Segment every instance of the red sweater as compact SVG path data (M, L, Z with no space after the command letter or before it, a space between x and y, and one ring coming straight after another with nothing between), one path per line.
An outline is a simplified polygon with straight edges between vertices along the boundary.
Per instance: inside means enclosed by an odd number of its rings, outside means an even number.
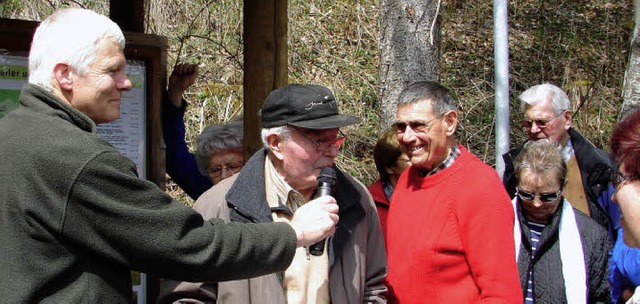
M515 258L513 235L514 214L507 194L495 171L461 146L461 154L449 168L428 177L420 177L416 168L412 166L402 174L394 192L387 225L388 263L389 271L388 278L391 302L396 298L402 303L523 303L523 298Z
M383 234L386 244L387 235L386 231L387 223L386 225L389 209L389 202L384 191L381 178L377 180L377 181L370 185L368 189L372 196L375 203Z

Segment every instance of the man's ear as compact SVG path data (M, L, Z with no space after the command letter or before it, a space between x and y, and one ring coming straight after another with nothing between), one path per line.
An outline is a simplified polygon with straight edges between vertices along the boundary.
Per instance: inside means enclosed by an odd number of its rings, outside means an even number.
M269 134L266 139L269 149L272 153L277 159L281 160L283 159L282 146L284 142L281 137L275 134Z
M53 73L54 77L62 90L68 91L72 90L73 86L72 76L73 74L69 65L64 63L59 63L54 66Z
M571 110L565 110L562 114L564 119L565 119L564 129L567 130L572 126L572 118L573 114Z
M458 118L457 112L455 110L451 110L444 114L443 122L446 129L446 135L449 136L453 136L457 128Z

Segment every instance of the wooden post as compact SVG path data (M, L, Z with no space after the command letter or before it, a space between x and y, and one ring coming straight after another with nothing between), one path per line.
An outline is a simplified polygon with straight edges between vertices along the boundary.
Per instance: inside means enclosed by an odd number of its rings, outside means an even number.
M258 150L263 146L260 137L261 126L258 114L266 98L270 92L288 83L287 27L287 0L245 0L243 21L244 29L244 78L243 83L244 147L245 159L247 160Z
M145 29L144 27L145 15L144 6L145 0L109 0L110 6L109 12L111 21L112 20L119 25L122 31L126 31L144 33Z

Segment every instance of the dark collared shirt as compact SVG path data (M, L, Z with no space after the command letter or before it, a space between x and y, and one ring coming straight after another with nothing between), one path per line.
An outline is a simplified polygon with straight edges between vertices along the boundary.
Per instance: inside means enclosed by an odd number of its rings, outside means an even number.
M419 174L420 176L425 177L435 174L451 166L461 153L457 143L454 143L449 154L445 160L438 166L428 172L421 170Z

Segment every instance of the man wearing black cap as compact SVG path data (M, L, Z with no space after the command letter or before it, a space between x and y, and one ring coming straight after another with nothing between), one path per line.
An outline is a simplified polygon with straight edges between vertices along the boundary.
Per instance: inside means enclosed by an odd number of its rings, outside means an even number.
M222 282L217 285L203 283L182 283L178 285L164 284L162 293L169 293L168 299L191 298L205 294L221 303L340 303L386 302L382 295L387 290L383 283L387 272L386 256L380 226L373 202L364 185L334 166L334 161L345 138L339 128L361 122L359 118L349 115L339 114L335 98L328 88L317 85L290 84L274 91L268 96L261 111L263 149L256 152L239 173L221 182L202 195L193 207L207 218L217 217L233 222L289 222L297 209L317 196L317 179L323 167L333 167L336 171L336 184L332 193L339 205L339 219L334 236L328 239L321 255L312 255L307 247L299 248L290 267L283 272L245 280Z

